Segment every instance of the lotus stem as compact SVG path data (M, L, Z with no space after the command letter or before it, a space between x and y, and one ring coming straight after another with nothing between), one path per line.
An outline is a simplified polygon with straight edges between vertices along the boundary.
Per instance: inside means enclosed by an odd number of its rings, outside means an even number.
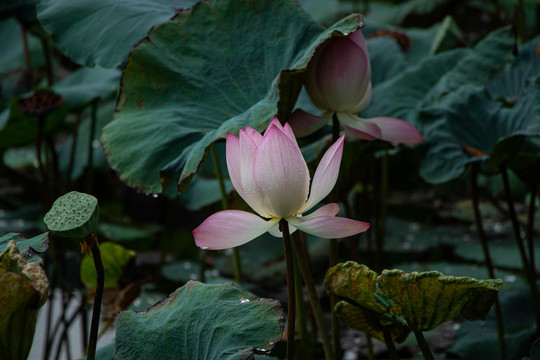
M477 182L478 174L478 164L472 164L470 175L471 181L471 194L473 206L476 227L483 251L489 276L491 278L495 278L495 272L489 249L487 238L485 234L479 205L478 186ZM499 359L502 360L506 359L506 351L504 339L504 328L500 303L498 297L496 296L494 305L496 325L497 326L498 348Z
M340 129L340 125L339 120L337 117L337 113L334 112L332 118L332 143L334 143L339 137Z
M340 333L340 323L334 308L338 301L337 297L331 293L330 295L331 328L332 336L332 341L334 354L334 358L337 359L341 358L342 348L341 350ZM329 269L338 263L338 243L337 239L329 239ZM334 143L338 140L340 131L340 124L336 113L333 113L332 143ZM338 200L339 187L336 185L333 190L333 195L334 199Z
M374 352L373 349L373 345L372 340L370 336L366 334L364 334L366 339L366 343L368 354L368 360L375 360Z
M93 142L95 134L95 130L97 119L97 99L91 104L91 112L90 125L88 150L87 165L87 171L85 180L86 192L91 193L92 192L93 182Z
M51 204L52 204L48 175L43 163L42 158L43 137L43 133L45 121L45 116L41 115L38 118L38 125L36 143L36 153L38 168L41 176L42 182L44 189L44 196L45 208L50 208Z
M24 55L27 68L28 71L30 76L30 84L32 88L35 86L34 70L33 67L30 54L27 36L26 26L25 25L21 25L22 36Z
M380 207L382 203L380 187L381 185L376 163L376 160L373 154L370 154L369 161L369 169L370 175L372 200L371 203L371 213L374 232L373 236L374 240L373 249L373 267L376 272L381 272L383 268L383 260L382 247L379 229L380 215Z
M88 347L87 360L95 360L95 356L100 316L101 306L104 284L104 270L101 255L97 241L95 232L90 235L94 238L91 249L97 277L96 280L96 290L94 298L93 309Z
M540 312L537 287L536 282L535 272L530 263L527 257L525 246L521 238L520 229L512 198L511 190L508 176L508 172L505 166L501 166L501 173L503 180L503 184L507 202L508 209L516 242L521 256L525 275L530 287L534 310L537 332L540 332Z
M364 0L363 3L363 8L362 13L364 14L368 14L370 10L370 1L368 0Z
M49 135L46 139L46 144L49 150L51 157L50 161L52 170L51 181L50 187L52 196L56 197L58 192L60 188L59 183L60 185L60 180L59 182L60 175L58 157L53 138Z
M42 37L41 42L42 48L45 61L45 65L47 80L47 84L50 88L53 84L53 74L49 43L47 39L43 38Z
M527 33L526 22L525 9L523 0L518 0L515 11L517 15L515 15L515 24L517 31L518 39L518 43L521 44L525 42Z
M413 330L414 333L425 360L434 360L434 357L421 331Z
M359 238L359 234L358 234L349 238L349 259L354 261L359 263L358 242ZM346 217L351 218L353 217L353 212L348 198L343 199Z
M199 264L200 262L199 271L199 281L204 283L205 282L206 282L205 276L206 264L206 259L208 254L208 250L201 249L199 252Z
M308 293L312 310L322 343L326 360L335 360L332 346L330 340L317 293L307 257L305 256L304 252L300 251L299 247L296 242L292 242L293 249L298 261L300 268ZM299 233L298 229L295 234Z
M287 360L293 360L295 353L294 349L295 341L296 302L295 291L294 266L293 255L293 251L288 222L284 219L280 219L279 226L283 236L286 265L287 286L288 300L288 311L287 334L287 345L286 356Z
M303 291L301 275L299 272L299 268L298 259L294 256L294 272L295 284L296 306L297 321L299 325L299 329L301 342L301 354L300 358L307 360L312 359L310 339L310 336L308 331L307 322L306 303L304 298Z
M54 290L57 283L58 277L57 273L58 269L53 265L52 273L50 276L51 280L50 284L50 288L47 301L48 302L47 307L46 323L45 338L45 343L43 353L43 360L47 360L52 346L53 342L50 335L51 333L51 327L53 323L52 317L53 309L53 305L55 294Z
M229 206L228 205L227 194L224 183L224 179L223 174L217 153L215 149L214 144L210 148L211 155L213 162L214 167L219 186L221 196L222 210L227 210ZM235 282L240 283L242 282L242 278L241 261L239 253L238 247L234 247L232 250L232 254L234 270Z
M377 177L373 175L373 180L375 180L373 190L378 196L378 201L374 200L374 204L377 202L379 206L373 214L375 221L375 262L377 271L382 271L384 264L383 256L385 244L385 234L387 211L388 185L388 152L386 151L381 159L380 164L380 183L376 182ZM376 172L375 167L373 167L373 172Z
M83 295L81 299L80 316L81 314L81 337L82 339L81 344L83 344L83 348L86 349L88 345L88 313L86 305L87 305L87 301L85 296Z
M536 277L535 255L534 252L534 225L536 205L536 194L538 190L538 184L531 184L531 195L528 212L527 236L528 250L529 254L530 264L534 277Z
M394 342L392 338L389 330L385 329L382 330L385 344L389 353L390 359L395 360L399 360L399 356L396 349Z
M76 147L81 119L82 117L80 113L77 113L76 115L74 127L73 126L72 142L70 150L70 155L69 159L68 168L66 172L65 184L65 188L69 190L71 182L71 177L75 160Z
M214 167L220 190L221 198L222 209L224 210L228 209L228 206L227 195L224 183L223 173L220 165L218 156L214 146L214 144L212 144L210 148L210 151L213 162Z

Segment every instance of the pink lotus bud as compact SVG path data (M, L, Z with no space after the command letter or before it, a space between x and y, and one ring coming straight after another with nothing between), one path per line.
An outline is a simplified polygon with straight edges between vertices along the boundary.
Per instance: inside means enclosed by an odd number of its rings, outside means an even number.
M361 29L349 34L350 35L334 37L328 40L316 49L314 56L308 65L306 74L305 87L314 105L323 110L329 110L335 112L345 112L354 113L365 109L369 104L371 97L370 77L371 73L369 57L365 41Z

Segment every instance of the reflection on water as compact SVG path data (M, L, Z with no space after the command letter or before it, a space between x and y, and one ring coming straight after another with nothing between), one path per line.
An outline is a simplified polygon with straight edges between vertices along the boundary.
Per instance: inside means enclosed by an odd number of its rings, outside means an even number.
M59 354L58 359L62 360L75 359L81 358L83 353L82 325L81 316L77 315L75 319L71 324L68 331L69 357L66 351L66 346L63 345ZM48 302L39 310L33 344L28 360L44 360L45 340L47 325L47 313L49 306ZM50 332L52 337L54 328L60 319L62 312L61 290L56 289L54 295L53 302L51 328ZM77 292L73 294L71 301L67 304L67 308L65 313L66 319L71 318L77 311L80 307L83 294ZM57 353L61 335L64 330L63 324L61 324L54 334L54 340L49 355L49 359L55 359ZM110 328L99 340L97 345L97 349L114 342L114 328ZM88 333L89 333L91 318L91 307L88 305L87 320Z

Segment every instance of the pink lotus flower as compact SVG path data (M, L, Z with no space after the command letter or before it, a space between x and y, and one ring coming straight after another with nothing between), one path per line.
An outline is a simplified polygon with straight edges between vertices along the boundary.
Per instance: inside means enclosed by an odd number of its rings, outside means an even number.
M369 229L369 224L359 221L336 217L340 209L338 205L334 203L323 206L308 215L303 215L327 196L336 183L343 150L344 136L338 139L325 153L319 164L309 190L310 178L307 165L301 153L292 130L288 123L283 126L275 117L263 135L248 126L245 131L241 130L238 138L231 133L227 133L226 146L227 166L232 183L239 194L258 215L244 211L232 210L221 211L212 215L193 231L196 245L204 249L221 249L235 247L252 240L268 231L275 236L281 236L278 223L282 219L286 219L291 233L298 229L310 234L324 238L338 238L350 236Z
M355 114L367 108L370 103L372 90L370 81L371 71L369 57L365 41L361 30L357 30L347 36L335 37L328 40L317 49L306 70L305 88L313 104L325 112L319 116L311 115L298 108L291 116L289 121L296 135L303 136L313 132L332 120L334 112L340 123L351 133L361 139L371 140L378 139L392 142L409 143L417 143L425 141L417 130L410 124L402 120L388 117L379 117L368 119L361 118Z

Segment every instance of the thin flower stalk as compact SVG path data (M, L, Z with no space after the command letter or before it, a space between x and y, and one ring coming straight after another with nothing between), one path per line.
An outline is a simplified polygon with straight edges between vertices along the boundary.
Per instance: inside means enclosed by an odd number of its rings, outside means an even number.
M471 184L471 194L476 227L483 250L489 277L493 279L496 278L495 273L494 266L492 261L487 239L484 230L480 209L478 195L478 186L477 182L478 172L478 164L473 164L470 172ZM504 328L501 309L499 300L497 296L494 303L495 317L497 329L499 359L502 360L506 359L506 349L504 339Z
M286 355L287 360L293 360L295 353L295 334L296 312L296 298L294 272L293 249L287 221L283 219L278 223L283 236L285 258L286 264L287 292L288 294L288 309L287 332L287 346Z
M419 346L422 352L423 356L425 360L435 360L430 348L425 339L422 332L420 331L416 331L415 329L414 334L417 340Z
M340 321L335 311L335 307L338 301L337 296L330 294L331 329L332 335L332 342L334 354L334 358L339 359L341 356L342 351L341 346ZM338 262L338 239L332 237L329 241L329 267L335 266ZM334 142L338 140L340 132L340 123L335 112L333 115L333 120L332 141ZM333 198L338 200L339 192L337 185L333 190Z
M506 197L507 204L513 231L515 240L519 250L523 265L524 272L531 291L531 295L533 302L534 315L537 327L537 336L540 331L540 306L538 297L538 293L536 281L535 270L531 266L531 264L528 258L524 243L521 237L521 231L514 206L508 174L507 168L503 166L501 169L501 173L503 181L503 185Z
M100 251L95 232L94 232L89 236L92 238L90 248L92 252L93 259L96 271L96 292L94 298L92 317L91 323L90 336L88 344L87 360L94 360L95 358L98 335L99 323L104 285L104 269Z
M293 250L299 263L301 272L307 289L312 310L320 336L326 360L335 360L333 349L323 315L318 295L316 290L315 285L308 260L304 253L299 249L299 245L293 240Z
M298 260L296 256L294 256L294 275L295 285L296 307L296 311L297 323L299 326L300 344L301 348L300 359L304 360L308 360L312 359L311 348L312 346L307 324L307 320L306 303L304 297L302 280L299 268Z
M535 256L534 251L534 225L536 205L536 194L538 190L538 184L531 184L531 192L528 214L527 238L529 257L530 261L530 265L534 275L536 276Z

